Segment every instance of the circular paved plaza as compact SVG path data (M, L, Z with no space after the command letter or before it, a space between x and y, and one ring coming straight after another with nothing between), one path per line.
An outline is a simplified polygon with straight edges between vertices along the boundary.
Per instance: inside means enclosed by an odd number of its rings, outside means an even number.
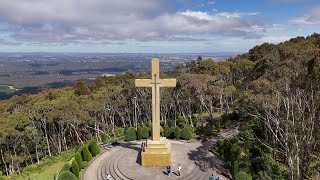
M211 174L214 174L215 179L218 175L221 180L229 179L226 171L222 166L222 161L209 151L208 152L208 147L216 142L216 140L210 140L205 142L194 142L190 143L177 141L170 141L172 145L172 172L169 178L166 172L166 167L144 167L140 165L140 149L141 141L127 143L115 146L105 152L95 159L84 173L82 179L87 180L105 180L108 173L112 176L112 179L119 180L147 180L151 179L154 180L177 179L189 180L208 179ZM180 178L178 175L177 170L179 162L182 168Z

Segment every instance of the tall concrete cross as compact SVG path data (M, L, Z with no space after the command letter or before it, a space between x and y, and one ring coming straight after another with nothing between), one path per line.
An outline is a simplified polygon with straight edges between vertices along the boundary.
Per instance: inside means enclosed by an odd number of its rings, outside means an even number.
M160 79L159 74L159 59L157 58L153 58L152 61L152 79L136 79L135 82L135 86L138 87L152 87L152 141L160 141L160 87L175 87L176 85L176 79Z

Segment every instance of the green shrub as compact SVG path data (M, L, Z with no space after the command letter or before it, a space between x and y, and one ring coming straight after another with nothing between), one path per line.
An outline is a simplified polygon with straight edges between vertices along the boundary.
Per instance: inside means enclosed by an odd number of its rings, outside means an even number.
M217 143L217 148L216 152L220 155L223 155L224 151L224 140L219 140Z
M78 180L76 176L72 173L69 171L64 171L60 173L58 177L58 180Z
M232 162L231 172L232 176L234 176L238 173L239 169L239 163L237 160Z
M150 133L150 129L148 127L144 126L142 129L142 138L144 139L148 139L150 136L149 131Z
M180 137L181 130L180 127L176 126L175 129L175 138L178 140Z
M88 151L88 147L85 145L82 147L83 151L83 160L89 162L92 160L92 156L89 150Z
M71 166L70 163L65 163L61 170L60 169L60 173L64 171L70 171L71 170Z
M169 126L168 128L168 126L164 126L164 134L163 132L164 137L168 137Z
M168 135L167 137L171 139L174 139L175 137L175 127L173 126L169 128Z
M234 145L232 145L231 148L231 152L230 157L231 155L231 161L235 161L238 160L241 152L241 150L238 146Z
M208 137L214 135L215 135L214 128L214 127L210 125L205 125L207 126L198 126L195 131L197 135L201 136L202 137Z
M136 135L136 131L134 127L129 127L131 128L128 128L127 132L126 130L125 139L127 141L132 141L137 139Z
M192 137L192 132L190 128L186 126L182 129L181 134L181 138L185 140L190 140Z
M184 127L188 128L192 131L190 132L194 132L194 128L190 125L186 125Z
M125 136L125 132L126 132L128 128L127 127L125 128L117 128L115 132L115 136L118 137L124 137Z
M140 140L142 139L142 130L141 126L138 126L137 129L137 139Z
M235 177L235 180L252 180L252 179L251 175L250 175L245 172L241 171L242 172L237 173Z
M230 154L231 156L231 151L232 145L228 139L224 140L224 146L223 150L224 154L223 157L224 155L224 160L227 161L231 161L231 157Z
M83 160L79 152L76 152L75 155L75 159L78 165L80 166L82 161L83 161Z
M271 175L269 174L265 171L260 171L255 177L255 179L269 180L273 180L274 179L268 175ZM277 178L273 178L276 179L282 179L280 177L282 176L277 176Z
M164 133L164 129L161 125L160 128L160 134L163 138L165 136Z
M99 145L98 145L96 140L94 139L90 141L89 148L90 153L91 151L92 156L95 156L99 154L100 153L100 149Z
M101 140L103 143L107 143L107 138L106 134L102 133L100 135Z
M125 137L126 132L127 134L128 127L124 127L123 129L123 133ZM121 129L123 128L118 128Z
M81 159L84 160L83 149L82 145L81 147L78 148L77 152L81 155Z
M112 136L113 137L110 137L107 141L108 144L113 144L111 145L117 144L117 142L116 138Z
M82 161L80 165L81 169L83 169L87 167L89 163L86 161Z
M258 172L267 170L269 169L268 164L268 163L267 159L266 159L262 157L254 157L256 158L252 158L251 161L251 166L254 173L258 173Z
M75 160L74 157L71 161L71 170L74 175L79 179L80 175L79 174L79 170L80 172L79 166Z

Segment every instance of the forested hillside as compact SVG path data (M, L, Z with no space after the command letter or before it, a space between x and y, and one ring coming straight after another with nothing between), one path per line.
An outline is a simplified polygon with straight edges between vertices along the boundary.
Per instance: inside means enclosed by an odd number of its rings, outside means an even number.
M214 114L218 112L227 114L232 112L242 118L248 117L242 121L242 126L249 127L254 123L259 125L259 134L253 134L258 143L263 143L273 150L274 154L270 157L286 167L286 179L295 179L312 178L320 169L320 131L320 34L314 34L306 38L298 37L277 45L267 43L255 47L247 53L225 61L217 62L199 57L196 61L183 65L177 66L171 74L161 74L162 78L168 77L177 78L177 88L163 88L161 99L161 115L162 125L179 126L186 124L196 128L217 121ZM37 163L43 157L59 154L92 138L100 139L101 135L114 136L117 129L142 124L149 124L151 120L151 94L149 88L134 88L134 79L141 78L150 78L150 74L135 74L130 72L114 77L97 77L95 81L89 84L79 81L72 87L67 87L60 89L49 89L38 94L30 95L15 96L8 100L0 101L0 169L4 176L20 172L23 167L33 163ZM246 170L254 175L253 169Z

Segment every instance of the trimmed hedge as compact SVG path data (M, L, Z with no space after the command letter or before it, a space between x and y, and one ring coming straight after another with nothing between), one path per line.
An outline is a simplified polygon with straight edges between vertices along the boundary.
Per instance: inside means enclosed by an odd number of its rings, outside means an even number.
M144 126L142 129L142 138L144 139L148 139L150 136L150 129L148 127Z
M100 149L99 145L98 145L96 140L94 139L90 141L89 144L89 148L88 146L90 153L91 151L91 153L93 157L99 154L100 153Z
M86 161L82 161L80 165L81 169L83 169L87 167L89 163Z
M92 160L92 155L88 149L88 147L89 146L86 145L82 146L83 152L83 160L88 162Z
M69 171L64 171L60 173L58 177L58 180L78 180L78 179L74 174Z
M74 158L71 160L71 171L77 178L78 180L80 178L80 174L79 173L80 169L78 164L77 163Z
M190 140L192 137L192 129L191 131L190 127L186 126L182 129L181 134L181 138L185 140Z
M163 135L164 137L168 137L169 126L168 128L168 126L164 126L164 131Z
M141 126L138 126L137 129L137 139L140 140L142 139L142 130Z
M175 127L173 126L171 127L170 127L168 131L167 138L174 139L175 137Z
M128 141L132 141L137 139L136 135L136 131L134 127L131 127L127 129L125 133L125 140Z
M186 125L183 127L186 127L190 129L192 133L193 131L194 133L194 128L190 125Z
M95 139L90 141L89 141L88 145L84 145L78 148L75 152L74 156L69 162L64 164L64 165L61 169L58 175L54 175L56 180L56 176L58 176L58 180L76 180L80 178L80 170L83 169L88 166L90 160L92 160L92 156L91 151L94 155L98 155L100 152L100 148ZM65 173L65 172L69 172L70 173Z
M128 127L120 128L118 130L119 130L119 134L121 134L123 132L123 136L125 136L127 134ZM121 136L116 135L117 137L121 137ZM123 129L123 131L121 129ZM121 132L122 131L122 132ZM116 134L117 134L117 133Z
M76 152L75 155L75 160L79 166L80 166L83 160L79 152Z
M181 130L179 126L176 126L175 129L175 139L177 139L177 141L180 137Z
M160 128L160 134L163 138L165 136L164 133L164 129L161 125Z
M63 171L69 171L70 172L71 171L71 167L70 163L65 163L61 170L60 171L61 174Z
M83 150L83 146L82 146L80 147L79 148L77 152L81 155L82 162L84 159Z

